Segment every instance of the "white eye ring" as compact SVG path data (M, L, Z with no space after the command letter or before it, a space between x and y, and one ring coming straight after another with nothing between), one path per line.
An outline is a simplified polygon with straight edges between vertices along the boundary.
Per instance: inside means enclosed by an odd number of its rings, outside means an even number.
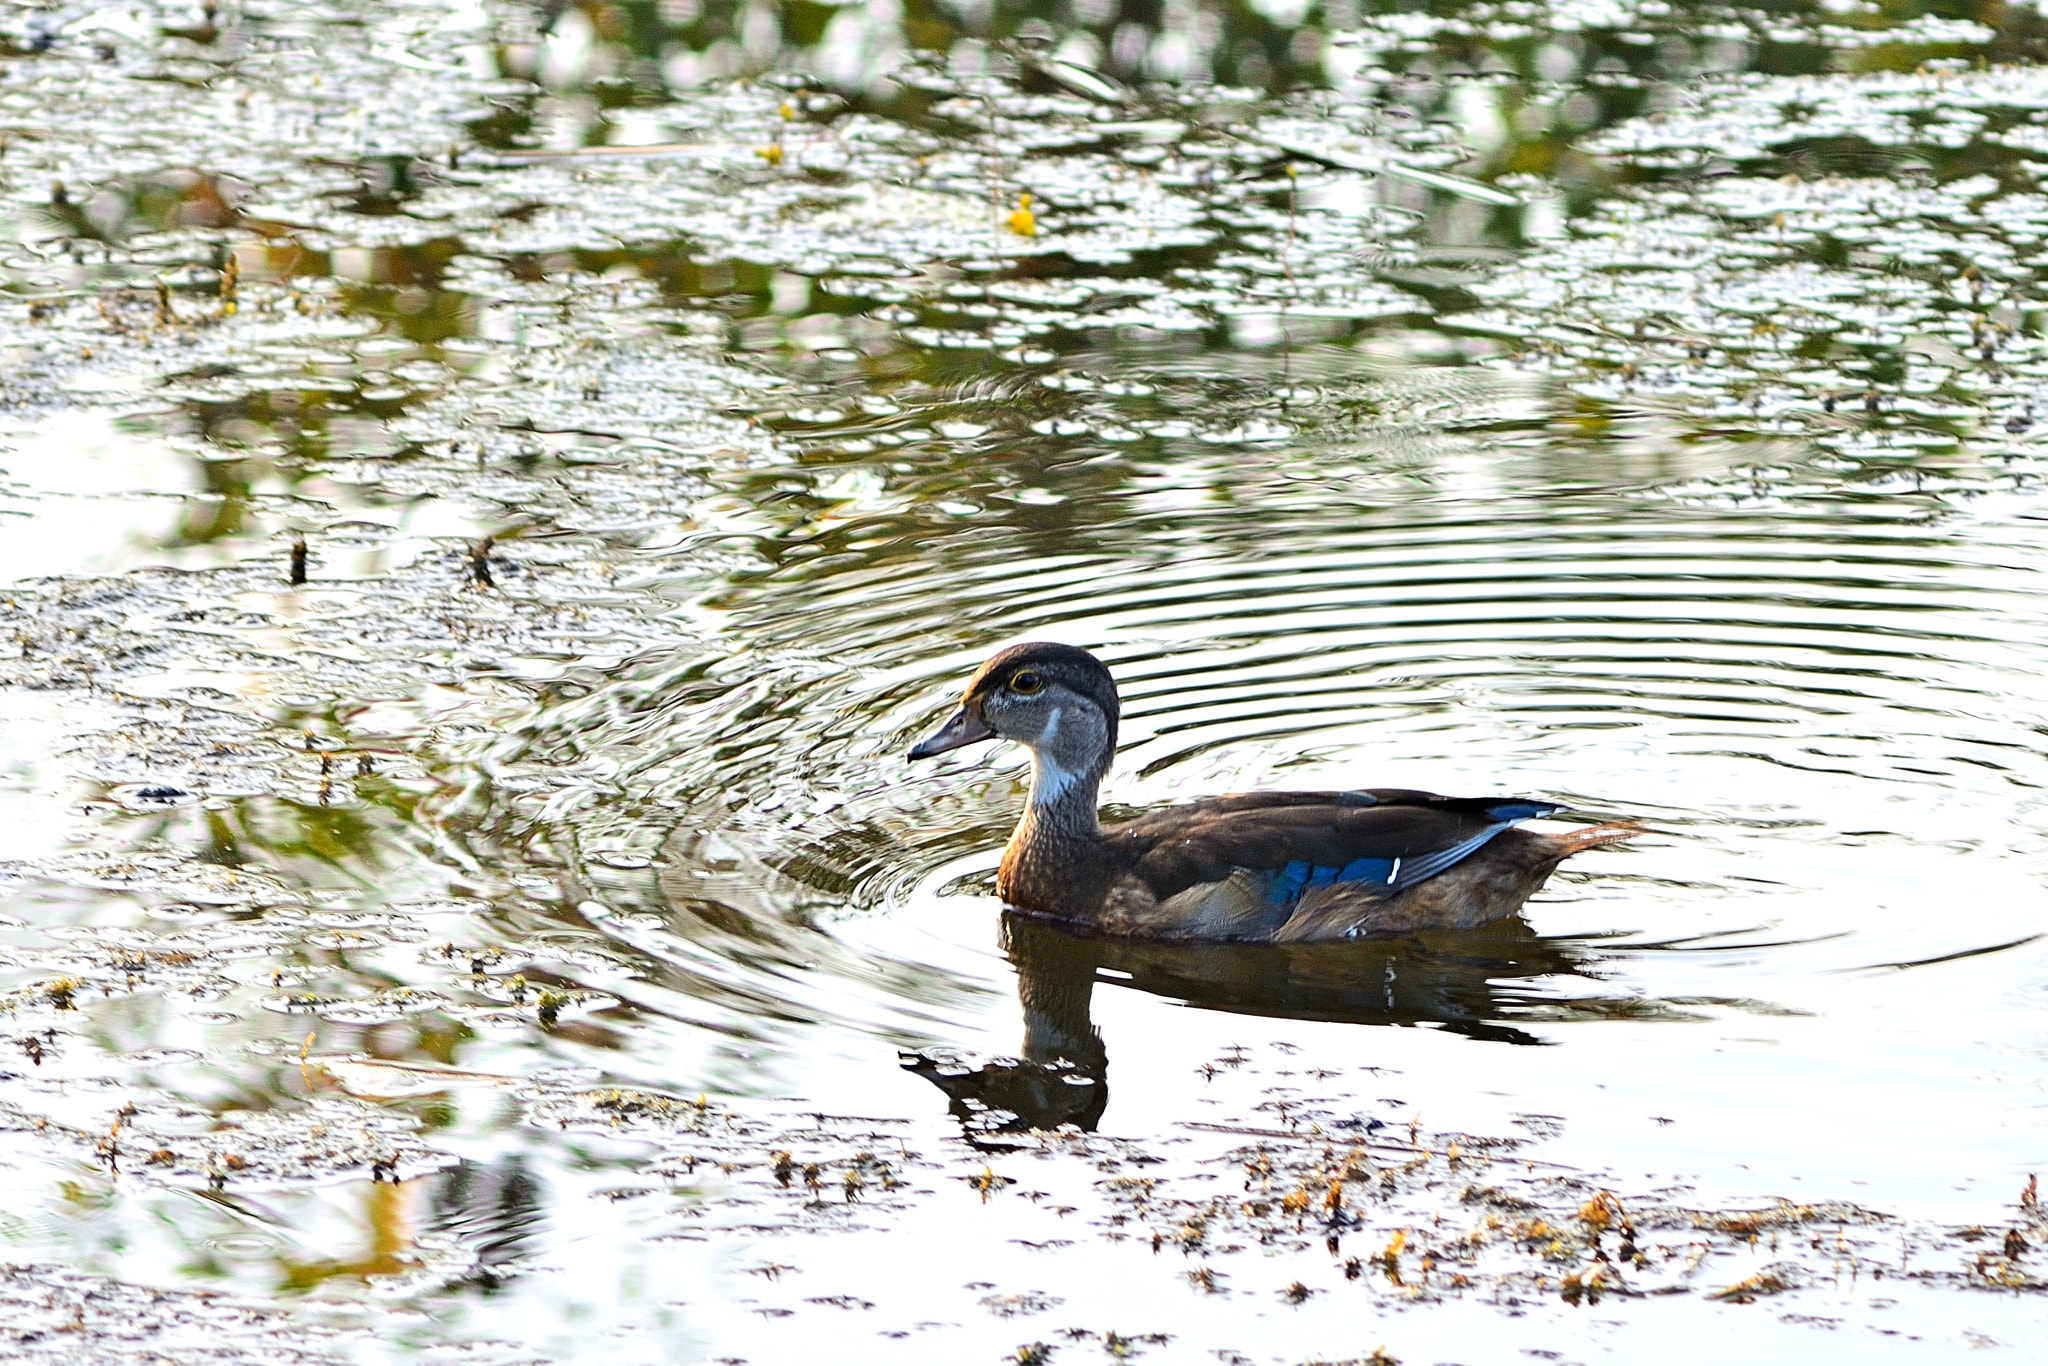
M1007 685L1010 691L1021 696L1030 696L1042 690L1044 686L1043 676L1031 670L1023 670L1012 676Z

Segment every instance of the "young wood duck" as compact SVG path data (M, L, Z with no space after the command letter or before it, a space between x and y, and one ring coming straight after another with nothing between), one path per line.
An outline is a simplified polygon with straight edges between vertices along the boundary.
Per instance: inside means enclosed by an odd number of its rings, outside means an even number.
M939 730L908 751L917 760L990 738L1014 739L1032 753L1029 801L999 864L997 891L1006 904L1110 935L1156 939L1304 943L1477 925L1513 914L1568 855L1641 833L1627 824L1590 827L1557 837L1517 829L1519 823L1560 810L1554 803L1500 798L1455 798L1398 789L1231 794L1176 806L1105 828L1098 819L1097 793L1114 754L1119 714L1118 691L1105 665L1084 650L1060 644L1029 643L999 652L974 675L957 710Z

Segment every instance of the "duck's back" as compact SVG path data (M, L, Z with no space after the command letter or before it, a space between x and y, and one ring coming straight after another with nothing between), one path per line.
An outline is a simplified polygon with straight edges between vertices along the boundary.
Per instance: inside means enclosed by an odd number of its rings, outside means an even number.
M1514 912L1568 852L1624 835L1617 832L1589 842L1514 831L1514 824L1558 810L1553 804L1509 799L1450 798L1412 790L1378 789L1347 792L1261 793L1228 796L1155 812L1104 832L1099 872L1065 889L1093 904L1050 907L1113 934L1152 938L1297 942L1476 924Z

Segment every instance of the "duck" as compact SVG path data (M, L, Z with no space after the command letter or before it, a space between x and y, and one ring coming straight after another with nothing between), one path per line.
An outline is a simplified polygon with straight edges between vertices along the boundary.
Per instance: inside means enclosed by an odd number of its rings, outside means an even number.
M1002 650L981 664L951 717L908 751L918 761L986 740L1009 740L1030 751L1031 777L1026 806L1002 854L995 890L1005 905L1097 935L1135 939L1267 943L1315 943L1474 927L1514 915L1567 857L1643 833L1631 823L1609 823L1554 835L1517 827L1565 809L1557 803L1518 798L1450 797L1417 790L1266 791L1220 795L1162 809L1104 826L1097 801L1116 748L1121 699L1111 672L1095 655L1072 645L1034 641Z

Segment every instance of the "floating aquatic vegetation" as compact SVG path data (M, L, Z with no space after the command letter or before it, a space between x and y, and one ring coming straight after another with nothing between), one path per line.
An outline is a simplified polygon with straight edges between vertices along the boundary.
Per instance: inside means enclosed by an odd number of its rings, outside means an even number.
M480 1360L792 1355L777 1334L873 1323L875 1351L1043 1361L1056 1352L1462 1358L1493 1346L1424 1341L1447 1318L1518 1351L1605 1313L1621 1335L1669 1333L1675 1306L1704 1304L1735 1332L1801 1334L1823 1319L2027 1340L2045 1228L2011 1173L2011 1076L2026 1074L2029 935L2039 870L2038 529L2040 30L2030 11L1965 18L1862 6L1482 5L1281 25L1240 5L921 15L892 30L883 7L531 6L488 4L13 12L0 18L4 244L0 826L0 1123L18 1182L8 1254L108 1268L111 1282L17 1268L25 1351L111 1354L105 1304L162 1356L325 1352L309 1321L133 1285L217 1283L352 1305L360 1321ZM1086 967L1114 1005L1054 1057L1008 1058L1015 974L989 947L986 871L1017 800L1008 760L905 779L894 755L995 636L1103 643L1127 685L1120 803L1398 768L1398 781L1508 785L1656 818L1666 844L1571 875L1499 941L1371 946L1371 956L1135 955ZM1796 1153L1748 1092L1773 1067L1830 1137ZM1881 1154L1919 1145L1959 1168L1936 1199ZM1267 1020L1301 1044L1190 1053ZM1891 1043L1899 1075L1852 1086Z
M133 1360L139 1353L163 1363L280 1363L286 1366L324 1366L347 1359L352 1335L270 1306L209 1292L185 1292L129 1284L72 1267L19 1263L0 1268L0 1303L6 1303L8 1351L24 1360Z

